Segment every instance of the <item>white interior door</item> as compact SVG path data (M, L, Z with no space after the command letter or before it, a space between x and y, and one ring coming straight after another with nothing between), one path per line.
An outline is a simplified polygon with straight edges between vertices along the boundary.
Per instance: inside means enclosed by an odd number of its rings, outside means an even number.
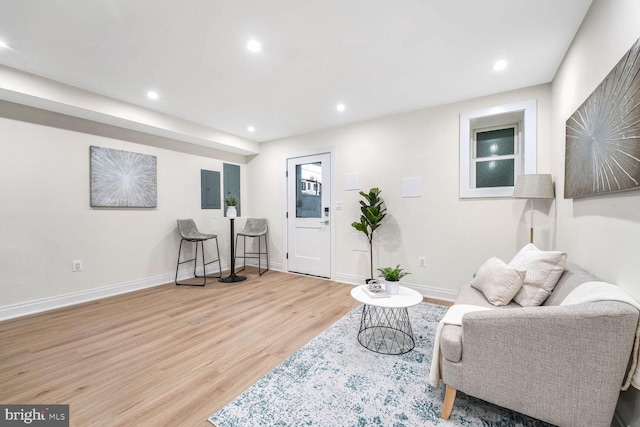
M331 185L331 157L329 153L287 159L287 245L288 271L329 278L331 274L331 209L330 205Z

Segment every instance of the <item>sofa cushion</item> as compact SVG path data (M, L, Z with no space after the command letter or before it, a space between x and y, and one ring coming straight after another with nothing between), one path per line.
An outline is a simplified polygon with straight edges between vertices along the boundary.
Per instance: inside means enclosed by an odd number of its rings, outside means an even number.
M489 302L493 305L498 306L503 306L508 304L522 287L526 272L525 270L517 269L509 266L498 258L492 257L483 264L469 285L481 291Z
M526 273L523 285L514 298L515 302L522 306L537 306L542 304L552 292L565 268L567 256L565 252L555 251L541 251L532 244L527 244L516 255L508 265L518 269L525 269Z
M543 305L547 306L558 305L564 300L569 293L577 287L586 282L599 280L596 277L574 264L567 262L565 270L558 281L552 293L545 301Z

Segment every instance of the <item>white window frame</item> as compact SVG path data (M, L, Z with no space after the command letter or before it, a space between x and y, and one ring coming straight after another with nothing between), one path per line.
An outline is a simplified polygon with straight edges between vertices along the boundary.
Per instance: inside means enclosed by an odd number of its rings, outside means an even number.
M477 132L493 128L497 129L511 127L514 123L517 124L517 142L515 168L515 175L536 173L537 161L536 100L525 101L461 113L460 118L460 198L488 198L511 197L513 192L513 186L482 188L475 188L475 164L476 160L475 137Z

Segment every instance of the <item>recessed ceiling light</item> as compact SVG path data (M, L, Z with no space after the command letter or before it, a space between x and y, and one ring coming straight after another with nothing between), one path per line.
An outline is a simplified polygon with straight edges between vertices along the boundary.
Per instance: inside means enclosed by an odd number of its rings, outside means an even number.
M507 65L507 62L504 60L498 60L493 66L493 70L496 71L500 71L505 69Z
M346 108L347 107L343 104L341 103L336 106L337 111L340 111L341 112L345 110Z
M4 41L0 40L0 48L6 48L8 49L9 47Z
M159 98L159 97L158 93L154 91L151 91L147 92L147 98L155 100Z
M260 52L261 50L261 43L256 40L250 40L247 44L247 49L252 52Z
M252 133L255 131L255 127L253 126L248 126L247 130Z

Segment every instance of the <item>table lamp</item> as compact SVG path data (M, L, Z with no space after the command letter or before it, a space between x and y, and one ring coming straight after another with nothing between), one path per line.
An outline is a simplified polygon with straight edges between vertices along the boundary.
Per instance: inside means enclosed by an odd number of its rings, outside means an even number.
M517 198L526 198L530 199L530 212L531 216L530 239L530 243L533 243L533 199L551 199L555 198L552 177L550 174L527 174L525 175L519 175L516 180L512 197Z

